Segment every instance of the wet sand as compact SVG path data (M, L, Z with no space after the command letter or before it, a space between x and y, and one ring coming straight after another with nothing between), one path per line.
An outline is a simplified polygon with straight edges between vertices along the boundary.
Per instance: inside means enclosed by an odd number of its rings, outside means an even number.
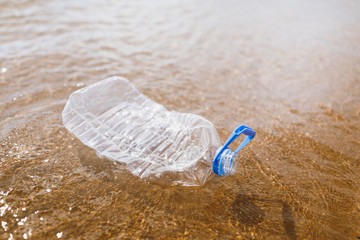
M355 1L320 1L316 2L256 1L251 3L243 1L210 2L144 1L105 2L89 1L77 3L70 1L36 1L0 2L0 239L202 239L356 239L360 234L360 27L360 4ZM215 124L223 143L236 125L245 124L257 131L256 137L241 153L237 174L229 177L213 177L204 186L187 188L158 185L144 181L132 175L121 165L108 160L98 158L93 150L86 147L65 129L61 120L61 113L68 97L73 91L114 75L124 76L147 96L170 110L199 114Z

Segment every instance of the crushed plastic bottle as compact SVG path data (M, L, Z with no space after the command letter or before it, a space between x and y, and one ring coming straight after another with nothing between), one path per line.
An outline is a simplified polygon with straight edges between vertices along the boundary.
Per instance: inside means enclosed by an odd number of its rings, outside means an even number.
M256 134L249 128L242 126L235 130L224 146L220 147L220 140L214 125L203 117L194 114L169 111L163 106L151 100L139 92L127 79L115 76L78 90L70 95L62 114L63 122L66 128L86 145L94 149L98 156L125 163L129 171L140 178L167 184L189 186L198 186L204 184L213 171L219 175L229 175L234 173L237 164L236 155ZM227 146L238 136L243 133L247 136L240 147L233 153Z

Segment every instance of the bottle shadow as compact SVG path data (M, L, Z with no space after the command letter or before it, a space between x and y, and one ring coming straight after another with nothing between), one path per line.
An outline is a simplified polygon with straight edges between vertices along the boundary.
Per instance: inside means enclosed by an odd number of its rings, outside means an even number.
M257 225L263 221L265 216L265 211L255 204L255 202L276 203L280 204L282 209L282 216L283 224L285 231L286 235L291 239L297 239L297 236L295 228L295 219L291 208L289 204L280 200L256 199L250 197L244 193L237 193L234 202L233 202L231 211L234 218L242 224L246 226L253 226Z
M286 232L290 239L296 239L297 237L295 229L295 223L294 216L292 212L291 207L286 203L282 201L278 201L282 204L282 215L284 227Z
M263 210L253 202L253 201L250 197L245 194L241 193L237 193L234 201L232 205L231 211L233 218L242 224L248 226L253 226L258 224L262 222L264 218L265 214L264 210Z

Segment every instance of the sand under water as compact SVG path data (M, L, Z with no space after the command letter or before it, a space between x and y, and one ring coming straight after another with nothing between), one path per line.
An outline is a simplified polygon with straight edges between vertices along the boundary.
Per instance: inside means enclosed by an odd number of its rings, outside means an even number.
M63 1L0 1L0 239L97 239L101 238L190 239L355 239L360 235L360 15L360 5L358 1L189 1ZM66 130L62 124L61 113L68 97L73 91L114 75L124 76L148 97L172 110L199 114L214 123L223 143L236 125L245 124L257 130L257 137L241 152L238 170L233 177L212 177L204 186L188 188L164 186L144 181L130 174L123 166L106 159L101 159Z

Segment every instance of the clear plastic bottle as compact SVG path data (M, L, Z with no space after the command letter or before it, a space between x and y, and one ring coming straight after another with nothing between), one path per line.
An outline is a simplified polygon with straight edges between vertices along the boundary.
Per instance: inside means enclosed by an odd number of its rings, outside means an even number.
M220 144L219 137L213 124L204 118L194 114L169 111L163 106L154 102L139 92L127 79L120 77L112 77L81 89L71 94L62 114L64 126L86 145L96 150L98 156L103 157L125 163L130 172L141 178L167 184L189 186L198 186L204 184L213 171L219 175L226 175L233 174L236 166L235 153L225 146L219 148Z

